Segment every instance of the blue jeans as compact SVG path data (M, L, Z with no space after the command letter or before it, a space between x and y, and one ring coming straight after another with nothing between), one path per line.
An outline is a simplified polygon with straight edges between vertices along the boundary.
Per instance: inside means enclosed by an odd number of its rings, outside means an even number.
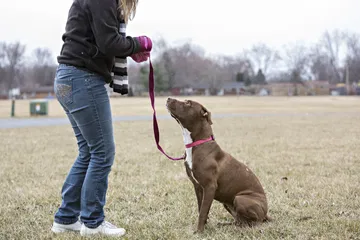
M88 228L95 228L103 222L105 217L103 209L106 201L106 195L108 184L108 176L114 160L115 152L115 146L113 134L112 117L109 98L105 86L105 82L101 76L71 66L60 64L58 67L55 78L54 87L56 97L66 113L71 124L77 141L78 149L78 155L71 169L66 178L61 191L62 201L61 205L55 215L54 221L61 224L71 224L77 221L80 215L80 219Z

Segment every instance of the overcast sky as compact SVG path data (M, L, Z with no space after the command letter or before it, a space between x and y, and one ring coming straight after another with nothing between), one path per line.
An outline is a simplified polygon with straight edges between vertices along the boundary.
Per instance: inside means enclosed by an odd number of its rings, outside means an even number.
M140 0L136 17L128 26L127 33L132 36L145 35L154 38L161 35L166 39L174 43L188 39L194 43L202 46L207 53L235 54L257 42L263 42L278 48L285 44L300 40L306 43L312 43L318 40L321 34L326 30L338 28L360 33L360 0L239 0L223 0L219 1L209 0ZM9 1L1 0L0 27L0 41L12 42L18 40L27 45L29 52L36 47L47 47L52 50L55 58L59 52L62 43L61 36L64 31L68 10L73 0L23 0Z

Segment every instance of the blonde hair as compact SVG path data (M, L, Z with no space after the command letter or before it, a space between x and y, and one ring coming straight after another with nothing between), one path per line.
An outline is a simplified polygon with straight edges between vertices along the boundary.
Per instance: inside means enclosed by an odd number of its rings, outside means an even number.
M138 0L119 0L119 11L121 15L121 17L123 17L125 22L127 23L130 19L131 21L135 15L136 11L137 3L138 5Z

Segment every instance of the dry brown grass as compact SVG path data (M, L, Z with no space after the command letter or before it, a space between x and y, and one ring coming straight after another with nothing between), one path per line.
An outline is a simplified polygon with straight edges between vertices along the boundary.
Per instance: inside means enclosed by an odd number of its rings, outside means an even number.
M107 219L127 230L126 239L317 239L360 239L360 163L359 158L360 114L346 114L340 112L358 112L359 102L354 98L329 98L232 98L202 98L201 101L213 104L206 107L215 114L223 111L237 112L241 109L256 112L287 112L330 111L339 113L326 116L301 115L297 116L277 116L213 119L215 136L222 148L232 153L238 160L246 163L258 176L265 188L269 200L270 214L276 221L253 228L238 228L234 226L217 226L218 222L231 221L230 215L215 201L210 211L210 220L203 235L193 235L197 220L196 199L192 186L186 175L182 162L174 162L167 159L156 149L152 132L152 125L150 121L118 122L114 124L117 147L116 160L109 178L109 188L106 209ZM0 239L82 239L75 234L53 235L50 231L54 213L60 202L60 190L65 177L76 156L76 143L71 129L70 126L48 127L0 130L0 178ZM183 151L182 137L177 123L172 120L159 121L163 148L171 155L181 155ZM114 105L114 112L128 114L142 109L145 114L152 113L147 99L137 101L126 99L122 104L119 99ZM157 99L159 106L159 112L165 112L162 101ZM132 108L117 109L125 103L133 104ZM288 180L280 180L286 176ZM224 106L224 101L230 103ZM289 103L295 104L292 108Z
M354 111L355 108L360 108L360 102L357 97L332 97L328 96L322 97L249 97L244 96L238 97L234 96L226 97L213 97L195 96L190 98L199 101L206 105L210 106L217 113L256 113L261 111L265 113L280 112L314 112L321 111L325 112L344 111ZM152 111L149 98L145 97L137 98L122 97L120 98L112 98L111 100L113 115L117 116L140 115L147 115L152 114ZM25 118L30 117L30 113L29 100L17 100L15 106L16 117L21 118ZM56 100L49 100L49 117L65 117L63 110ZM9 118L11 110L11 100L0 100L0 118ZM168 114L164 106L166 97L156 97L155 103L158 114ZM186 99L186 97L179 97L179 99Z

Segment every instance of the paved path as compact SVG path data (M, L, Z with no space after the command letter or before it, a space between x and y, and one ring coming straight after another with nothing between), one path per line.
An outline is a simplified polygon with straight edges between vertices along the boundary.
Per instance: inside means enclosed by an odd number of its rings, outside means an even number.
M67 118L53 118L39 117L41 118L13 119L0 119L0 129L17 128L28 127L51 126L67 125L69 122ZM314 113L252 113L218 114L213 114L212 117L215 118L245 117L252 117L291 116L325 116L323 115L334 116L338 115L345 116L360 116L360 112L318 112ZM115 122L120 121L148 121L152 120L152 115L148 115L144 116L114 116L113 119ZM171 119L170 115L159 115L156 119Z

